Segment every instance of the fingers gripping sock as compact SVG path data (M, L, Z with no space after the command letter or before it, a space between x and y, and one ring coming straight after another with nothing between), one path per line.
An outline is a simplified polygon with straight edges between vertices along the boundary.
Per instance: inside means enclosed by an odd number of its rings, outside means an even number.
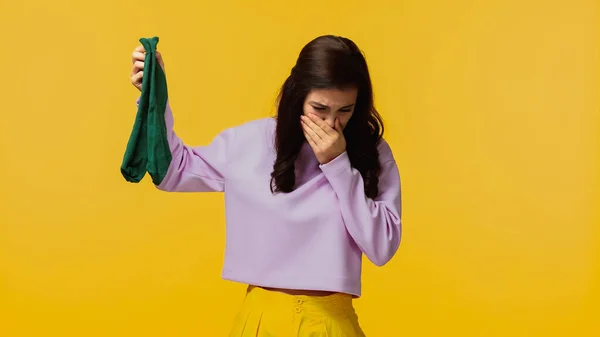
M121 167L121 172L126 181L137 183L142 180L147 171L150 175L154 184L159 185L166 174L172 158L169 146L164 115L168 99L168 93L165 73L156 60L156 47L159 41L159 37L139 39L146 51L142 84L142 89L135 121L125 152Z

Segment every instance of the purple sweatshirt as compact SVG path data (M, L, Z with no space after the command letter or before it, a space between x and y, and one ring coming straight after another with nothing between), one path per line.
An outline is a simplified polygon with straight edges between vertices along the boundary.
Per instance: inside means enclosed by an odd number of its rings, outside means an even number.
M274 142L275 118L258 119L225 130L216 136L210 144L196 147L186 146L173 130L174 120L169 104L165 116L172 160L166 176L157 188L168 192L224 192L226 211L226 246L222 279L265 287L340 292L352 294L358 298L361 294L362 253L375 265L382 266L391 259L398 249L401 237L401 193L399 172L389 145L383 139L379 146L382 169L379 181L379 194L374 200L365 196L361 174L352 167L346 152L326 164L320 166L308 143L303 146L296 165L296 188L293 192L272 194L270 190L270 175L275 158Z

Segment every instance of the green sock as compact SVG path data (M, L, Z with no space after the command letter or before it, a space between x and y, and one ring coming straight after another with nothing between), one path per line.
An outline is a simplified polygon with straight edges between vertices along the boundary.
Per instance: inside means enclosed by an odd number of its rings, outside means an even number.
M166 174L172 158L170 150L164 116L168 98L168 92L165 74L156 59L156 46L160 38L154 37L152 38L141 38L140 41L146 50L142 90L135 122L128 142L121 167L121 172L126 181L137 183L141 181L145 175L146 171L150 174L154 184L159 185Z

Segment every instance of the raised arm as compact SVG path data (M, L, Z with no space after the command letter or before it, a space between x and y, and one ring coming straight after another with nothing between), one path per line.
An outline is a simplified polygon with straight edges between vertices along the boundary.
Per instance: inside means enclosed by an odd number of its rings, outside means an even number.
M234 137L232 129L227 129L216 136L209 145L192 147L185 144L176 134L174 130L174 120L169 101L156 105L160 111L153 111L157 119L164 118L164 129L160 132L153 133L152 137L160 137L160 141L153 140L153 144L165 144L165 147L151 148L147 149L154 155L166 148L167 143L171 156L170 161L161 181L155 183L158 189L173 192L202 192L223 191L224 183L228 176L229 148ZM156 67L150 53L146 59L146 47L142 45L135 49L132 56L133 68L131 75L132 84L145 95L142 89L142 84L146 85L157 74L153 70L160 69L164 70L164 63L160 53L151 49L160 68ZM165 78L162 74L158 82L151 82L155 85L159 84L160 89L154 88L155 95L161 94L160 99L166 98ZM149 143L145 141L146 134L139 135L141 141L135 146L142 147L140 151L145 151L144 147ZM151 63L149 67L145 69L147 59ZM146 163L139 161L138 168ZM162 127L152 124L152 126L161 129ZM144 69L148 72L148 76L144 75ZM156 39L150 42L157 43ZM138 98L138 109L140 102Z

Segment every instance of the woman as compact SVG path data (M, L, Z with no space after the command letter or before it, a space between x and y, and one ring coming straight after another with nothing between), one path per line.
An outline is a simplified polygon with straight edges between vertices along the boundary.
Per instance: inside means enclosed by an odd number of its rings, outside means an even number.
M196 147L186 146L173 130L173 116L168 104L165 113L168 138L172 159L166 175L156 188L171 192L225 192L226 214L226 248L222 278L249 285L245 299L229 336L364 336L353 308L352 299L361 296L361 264L363 252L374 265L382 266L391 259L399 247L401 236L401 197L399 172L390 148L383 138L383 124L374 106L371 82L366 61L357 46L350 39L328 35L316 38L303 48L280 92L277 117L255 120L224 130L208 145ZM141 91L145 50L140 46L133 53L132 83ZM158 63L163 67L161 55L157 53Z

